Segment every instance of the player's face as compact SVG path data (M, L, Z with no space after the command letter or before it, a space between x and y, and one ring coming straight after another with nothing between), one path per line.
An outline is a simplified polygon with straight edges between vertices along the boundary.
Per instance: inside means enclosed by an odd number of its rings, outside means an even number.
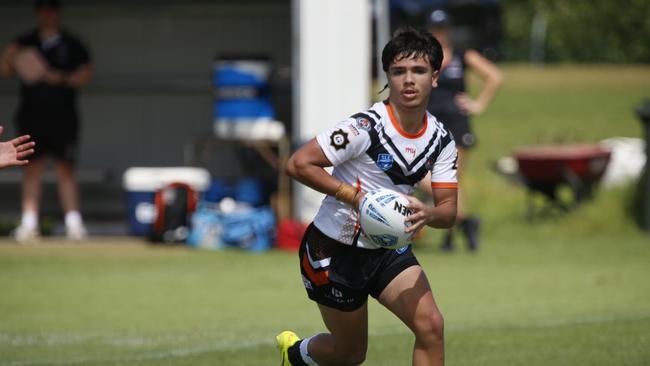
M390 89L389 99L406 109L416 108L424 106L428 103L430 93L432 88L437 86L437 72L433 72L432 68L426 57L404 57L392 63L389 67L387 74L388 82Z

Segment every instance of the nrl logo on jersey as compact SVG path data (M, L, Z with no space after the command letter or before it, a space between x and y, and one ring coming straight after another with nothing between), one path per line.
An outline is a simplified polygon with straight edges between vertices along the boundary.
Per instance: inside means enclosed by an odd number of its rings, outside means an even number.
M368 119L362 117L356 118L356 127L362 130L369 131L371 127L370 121Z
M384 171L388 170L392 167L393 163L393 159L392 155L389 154L385 154L381 153L383 154L378 154L377 161L376 163L378 167Z
M350 142L348 138L348 134L341 129L336 130L331 133L330 137L330 145L336 149L337 150L342 150L346 148L346 147Z

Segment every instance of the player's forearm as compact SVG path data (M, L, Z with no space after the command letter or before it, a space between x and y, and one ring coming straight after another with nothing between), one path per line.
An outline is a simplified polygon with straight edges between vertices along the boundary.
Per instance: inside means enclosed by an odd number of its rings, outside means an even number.
M340 181L331 175L322 167L312 163L307 160L295 155L288 160L286 168L286 172L289 176L319 192L334 196L341 183Z
M445 202L435 206L431 205L427 205L426 209L427 211L427 215L429 218L427 225L436 228L451 228L455 224L457 213L457 208L455 203L449 202Z

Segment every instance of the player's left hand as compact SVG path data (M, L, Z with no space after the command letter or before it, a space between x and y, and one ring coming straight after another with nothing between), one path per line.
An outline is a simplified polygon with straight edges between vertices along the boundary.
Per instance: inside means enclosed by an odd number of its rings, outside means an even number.
M411 214L405 218L405 221L411 223L411 225L405 229L405 232L410 233L414 236L426 225L431 221L430 213L427 208L428 206L415 197L405 195L405 197L409 202L408 208L411 212Z
M485 107L478 101L472 99L464 93L460 93L456 95L455 100L456 105L460 108L462 112L468 115L476 115L480 114L484 111Z

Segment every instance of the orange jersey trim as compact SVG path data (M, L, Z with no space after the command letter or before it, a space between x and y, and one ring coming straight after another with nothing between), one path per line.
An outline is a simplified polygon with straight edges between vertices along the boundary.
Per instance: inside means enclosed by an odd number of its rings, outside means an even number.
M433 182L432 181L431 186L433 189L457 189L458 185L458 183L450 182Z
M409 133L404 131L397 121L394 115L392 107L388 102L386 106L388 113L390 119L395 129L403 136L410 139L420 138L425 132L428 125L428 120L426 112L423 119L423 126L421 130L416 133Z

